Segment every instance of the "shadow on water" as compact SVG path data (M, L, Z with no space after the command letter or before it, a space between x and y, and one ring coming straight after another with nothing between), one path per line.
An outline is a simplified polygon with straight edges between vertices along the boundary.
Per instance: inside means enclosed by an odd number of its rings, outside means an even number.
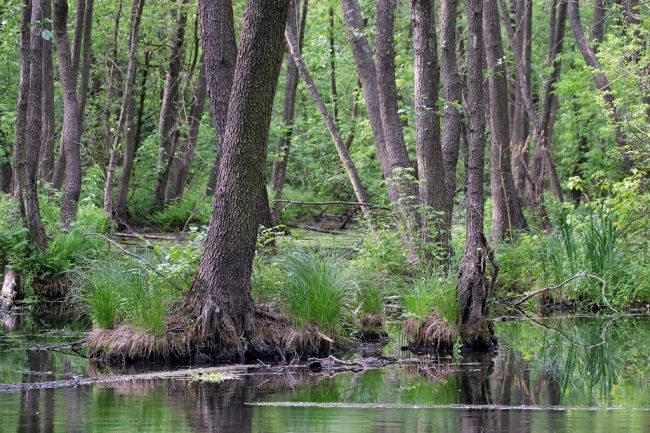
M608 325L608 319L565 318L539 322L562 332L553 332L526 321L498 323L496 328L503 346L495 356L460 356L432 358L357 373L349 372L333 375L296 371L272 374L262 372L219 383L194 382L189 380L134 380L122 383L52 390L37 390L15 394L0 394L0 433L9 432L234 432L444 432L454 433L495 432L650 432L650 321L646 319L622 318ZM0 368L17 370L20 381L46 381L67 374L106 374L80 364L75 367L65 355L41 351L7 350L4 344L0 357ZM604 344L593 345L605 335ZM562 334L571 335L570 342Z

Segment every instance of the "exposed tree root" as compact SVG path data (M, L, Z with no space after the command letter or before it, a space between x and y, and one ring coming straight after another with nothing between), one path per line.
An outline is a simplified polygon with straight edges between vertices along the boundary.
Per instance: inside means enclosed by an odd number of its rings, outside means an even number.
M375 314L365 314L361 317L360 324L360 329L358 335L359 340L366 342L381 342L387 339L388 335L384 328L384 319L381 315Z
M412 318L407 319L403 324L403 332L408 342L408 349L416 353L427 352L446 352L452 350L455 339L460 335L457 327L447 325L436 313L432 313L423 320Z

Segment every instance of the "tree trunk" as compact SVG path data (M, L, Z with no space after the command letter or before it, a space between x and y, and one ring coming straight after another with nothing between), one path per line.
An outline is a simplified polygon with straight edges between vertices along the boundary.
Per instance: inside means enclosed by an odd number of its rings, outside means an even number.
M461 340L465 349L476 350L488 350L494 346L494 336L487 319L487 302L491 294L493 281L487 281L485 274L486 263L491 256L483 231L484 217L484 197L483 193L485 132L485 112L483 104L483 49L482 16L483 0L467 0L466 5L468 21L468 61L467 82L468 96L467 100L469 125L469 157L467 195L467 217L466 226L467 238L464 256L460 266L458 285L458 292L461 317Z
M581 22L579 5L577 0L567 0L571 25L575 39L579 47L586 64L595 71L593 78L597 88L602 94L608 108L607 113L615 128L615 139L623 156L624 167L629 170L632 166L632 162L628 153L628 139L622 127L623 119L617 106L616 99L609 81L603 72L597 59L593 51L590 46L583 28Z
M336 50L334 26L334 9L331 5L328 12L329 18L328 34L329 50L329 65L330 83L331 101L333 108L333 116L336 123L338 124L338 97L336 77ZM298 32L294 32L294 34Z
M41 220L37 184L37 173L41 140L42 120L41 116L42 98L42 53L43 41L42 32L43 14L40 0L33 0L31 6L31 20L21 23L29 28L29 50L21 50L21 66L29 68L28 79L25 71L21 71L21 93L26 90L27 94L25 122L21 126L22 119L17 120L17 137L17 178L22 198L22 204L30 242L42 251L47 250L48 240ZM20 95L18 111L19 118L25 102ZM21 48L26 48L25 38L26 34L23 27ZM24 132L18 130L22 126ZM28 62L24 57L29 57Z
M14 164L12 176L13 186L13 195L19 198L21 205L21 212L24 217L23 195L21 188L23 181L23 173L25 161L26 137L26 121L28 105L28 97L30 84L29 80L30 68L30 31L31 13L32 9L31 0L24 0L20 24L20 66L19 89L16 107L16 118L14 126L14 148L13 152L14 160Z
M175 160L177 167L173 168L174 175L173 178L174 182L170 186L169 195L166 200L170 201L182 196L187 180L188 172L192 162L194 154L205 103L207 88L204 65L201 64L198 78L194 90L188 123L188 133L180 155Z
M510 136L508 109L508 96L505 65L503 61L504 55L499 23L498 10L496 0L490 0L483 4L483 30L487 67L490 72L488 81L489 95L489 113L492 143L491 156L492 227L492 242L499 242L519 231L526 228L526 223L517 193L511 169Z
M44 38L43 43L43 60L42 113L42 146L40 151L41 157L39 165L39 174L40 178L48 182L52 181L54 169L54 146L55 124L54 101L54 84L52 54L52 43L51 38ZM44 28L51 31L51 1L43 2Z
M116 76L118 72L117 63L118 59L117 56L119 29L121 14L123 6L123 0L119 0L118 7L115 17L115 25L113 29L113 37L111 54L108 60L109 64L106 80L107 81L106 104L103 113L104 137L103 150L108 153L111 149L111 138L113 135L111 132L112 126L113 104L117 87L116 82Z
M293 126L298 78L298 70L290 54L287 63L283 113L282 115L283 133L279 136L276 147L276 150L281 157L273 162L271 183L273 191L275 202L271 212L274 225L278 223L282 207L281 201L288 162L293 131ZM298 52L301 53L304 37L308 3L308 0L303 0L302 5L302 12L298 18L295 7L290 7L287 26L294 34L299 33Z
M453 205L456 187L456 167L458 163L460 135L462 123L462 116L459 109L462 105L462 85L457 63L456 46L456 28L458 0L441 0L441 15L440 19L441 31L441 56L440 60L443 83L443 95L445 102L443 111L444 125L441 144L442 148L444 171L445 175L444 180L447 193L447 198L445 212L445 226L451 227Z
M83 36L83 40L81 64L79 90L78 94L79 116L80 119L79 124L83 127L85 116L85 110L86 106L90 79L90 75L92 56L91 52L92 48L92 32L93 24L94 0L85 0L85 10Z
M225 127L227 116L231 89L237 54L237 49L234 30L233 13L231 0L199 0L199 20L201 28L204 54L204 60L206 71L215 71L206 75L214 126L217 133L216 144L217 154L207 187L207 194L212 195L218 171L220 154L220 143L225 132ZM206 40L215 41L215 43L205 44Z
M286 22L289 0L251 0L248 4L242 29L241 46L237 58L228 116L221 146L221 159L216 185L215 201L203 255L196 276L186 300L186 307L196 324L197 334L203 342L202 350L211 354L215 359L243 361L246 352L258 353L269 350L259 338L250 288L250 282L259 218L257 209L263 184L267 142L274 96L282 60L282 33ZM217 53L219 49L218 26L206 16L202 16L204 36L203 42L206 52ZM219 72L206 63L206 71L211 100L220 97L211 86L217 83ZM207 14L206 8L202 8L200 14Z
M164 203L165 193L175 152L174 138L178 124L180 77L183 65L185 48L185 29L187 18L186 5L189 0L180 0L176 16L176 25L173 40L173 44L168 71L166 77L159 122L160 146L157 168L158 174L154 194L156 204L161 207ZM125 158L133 159L135 155L125 151Z
M605 28L605 24L606 0L595 0L594 4L593 23L591 31L594 39L597 44L596 48L602 42L604 38Z
M399 190L399 200L394 202L401 218L402 230L402 242L406 250L410 263L417 264L419 259L416 235L419 231L419 223L416 213L416 203L412 198L417 197L416 176L406 148L400 116L398 112L398 97L395 76L394 15L397 0L376 0L377 14L376 59L377 80L379 95L379 103L382 123L388 157L391 162L391 176L387 179Z
M62 136L66 158L65 184L61 208L61 220L64 228L68 228L76 218L77 210L77 203L80 195L81 185L81 163L80 154L81 132L80 115L76 89L76 83L67 32L67 25L68 5L67 0L54 0L54 32L57 44L58 63L64 103L64 110Z
M449 220L444 217L447 207L447 198L440 132L440 121L438 113L439 71L437 53L437 43L433 0L410 0L411 17L413 32L415 88L416 130L417 140L416 147L419 182L419 197L423 212L421 216L422 241L428 261L432 258L431 244L435 239L436 246L448 256L450 252L449 236L451 227L446 224Z
M350 156L347 148L338 130L335 119L328 111L324 101L317 89L313 79L310 74L299 52L299 43L290 26L286 26L285 37L291 57L298 70L301 77L305 82L315 104L320 113L323 120L326 125L334 143L341 162L348 175L357 200L361 205L364 215L372 228L372 215L370 207L362 205L369 203L369 197L363 185L357 169Z
M113 218L113 201L114 175L116 166L118 162L122 137L126 132L126 128L130 121L132 108L132 101L135 84L137 58L138 34L145 0L134 1L131 13L131 25L129 47L129 57L127 69L125 87L118 125L115 132L109 163L107 170L104 192L104 210L110 220Z
M115 213L118 218L123 221L127 220L127 203L130 180L132 175L134 162L142 124L142 118L146 93L146 86L149 73L151 52L146 49L145 56L145 61L140 90L140 97L135 127L134 128L128 127L128 131L125 140L125 156L123 162L119 184ZM131 125L133 116L130 114L127 125Z

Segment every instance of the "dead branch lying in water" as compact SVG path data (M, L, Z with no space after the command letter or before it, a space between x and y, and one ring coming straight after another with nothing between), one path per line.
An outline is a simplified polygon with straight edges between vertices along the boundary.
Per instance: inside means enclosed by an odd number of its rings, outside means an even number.
M272 203L283 203L287 205L287 206L292 205L317 206L322 206L337 205L359 207L363 206L375 209L390 210L392 209L387 206L366 203L343 201L297 201L280 199L271 200Z

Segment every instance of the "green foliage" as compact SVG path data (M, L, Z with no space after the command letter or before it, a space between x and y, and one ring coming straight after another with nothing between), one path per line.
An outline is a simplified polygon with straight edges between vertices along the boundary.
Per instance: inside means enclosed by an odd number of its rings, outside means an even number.
M384 295L382 290L378 287L374 285L362 285L358 292L358 301L360 314L370 314L382 316L384 315Z
M294 325L299 328L304 328L310 325L316 325L324 332L338 335L342 328L346 314L345 307L349 296L355 288L355 283L346 265L338 258L330 254L312 251L303 253L296 253L288 257L285 262L287 276L286 283L281 286L280 296L283 304L289 313Z
M208 225L211 213L212 198L208 196L202 191L198 191L198 187L185 192L182 197L168 205L162 210L152 215L151 222L157 227L163 230L174 229L182 229L190 224Z
M418 279L412 288L405 290L402 294L402 299L405 316L423 320L433 313L437 313L444 322L449 326L457 326L459 323L459 308L456 291L456 280L433 275Z

